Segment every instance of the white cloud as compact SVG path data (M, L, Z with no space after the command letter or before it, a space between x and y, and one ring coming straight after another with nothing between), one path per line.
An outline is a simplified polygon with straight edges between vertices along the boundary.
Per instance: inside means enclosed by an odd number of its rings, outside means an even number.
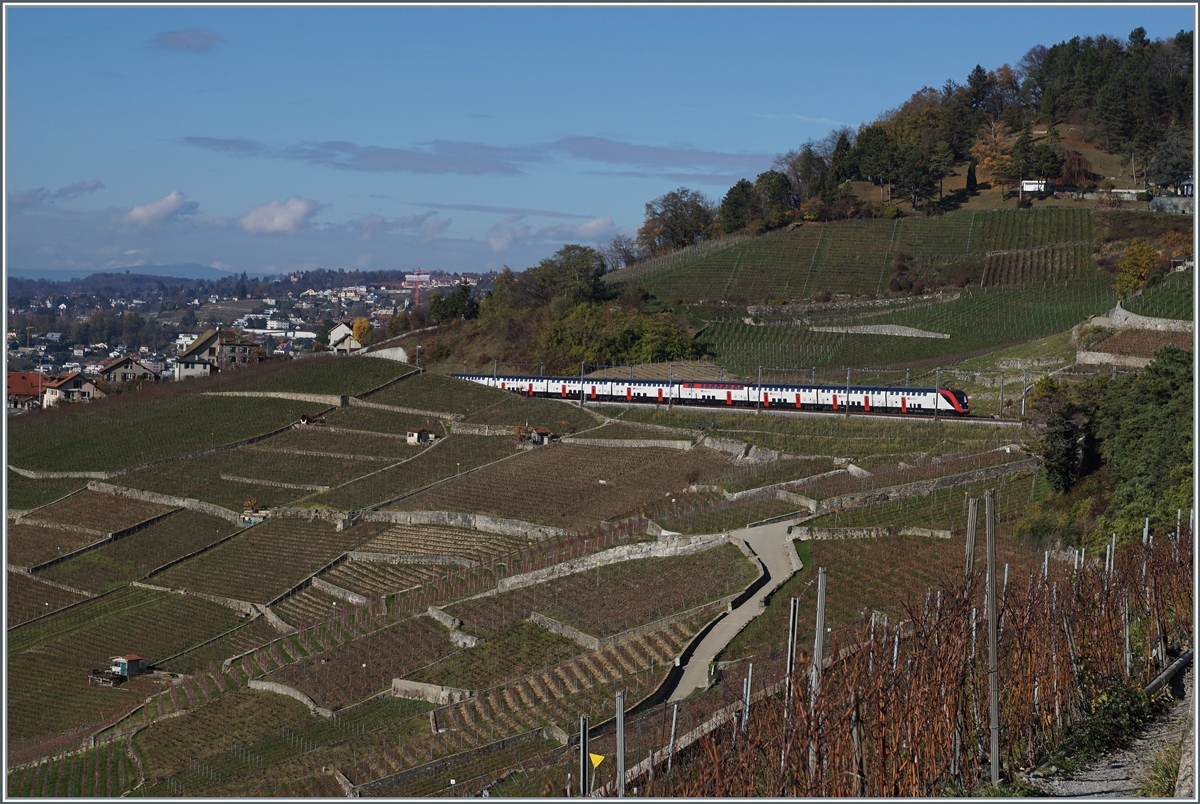
M578 225L555 223L539 231L536 236L541 239L558 240L570 240L596 242L607 239L612 237L616 230L612 217L605 216L592 219Z
M144 227L154 225L173 216L194 212L199 205L195 202L185 201L182 193L176 190L171 192L168 196L148 204L134 206L125 216L126 221Z
M522 219L522 215L510 215L492 226L486 234L486 241L493 251L499 252L508 248L515 242L526 239L530 236L531 230L530 226L515 227L511 225Z
M310 220L319 210L319 205L314 200L292 197L281 204L274 200L253 209L237 220L238 225L247 232L253 234L284 233L291 234L302 228L306 227Z
M232 272L233 268L228 264L217 260L210 263L209 267L219 271L228 272Z
M364 253L358 255L353 266L360 270L364 270L370 266L374 255Z

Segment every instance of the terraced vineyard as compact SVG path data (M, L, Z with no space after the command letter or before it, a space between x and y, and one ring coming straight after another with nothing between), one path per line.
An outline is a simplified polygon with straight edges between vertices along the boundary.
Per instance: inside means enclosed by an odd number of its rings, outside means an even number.
M105 537L92 533L39 526L28 524L15 524L9 523L7 527L7 555L9 563L26 568L35 566L88 545L100 541Z
M324 427L298 426L250 447L261 451L279 450L281 454L288 454L282 451L323 453L338 455L351 454L361 459L398 461L413 455L415 451L406 443L405 426L388 435L378 435L367 432L354 432L343 419L345 415L359 413L376 414L380 412L359 408L344 408L326 415L326 419L330 426ZM439 433L440 429L436 422L427 425L422 418L421 425Z
M1166 277L1159 285L1145 290L1139 295L1123 301L1122 306L1131 313L1147 316L1173 319L1192 320L1195 275L1194 270L1173 273Z
M347 551L354 548L377 533L381 527L374 523L365 523L338 532L333 524L299 519L269 519L236 537L196 557L176 565L151 578L151 583L172 588L182 588L235 599L266 603L279 596Z
M439 568L435 565L412 562L396 564L364 561L347 561L320 576L322 580L369 598L379 598L419 587L437 577Z
M126 741L114 741L78 754L10 771L7 780L7 795L16 798L36 797L53 798L85 797L90 798L116 798L131 790L137 783L136 767L128 755Z
M730 372L753 377L759 366L784 368L866 366L901 368L951 362L993 349L1046 337L1109 310L1116 302L1107 278L1063 285L1005 290L990 289L964 291L957 300L922 307L880 312L876 315L839 319L833 316L819 322L821 327L860 327L866 325L899 326L946 335L950 338L910 337L898 335L819 331L810 326L755 326L732 320L714 322L700 336Z
M652 519L665 530L691 535L720 533L744 528L752 523L796 513L801 510L798 503L767 496L733 501L721 499L679 500L679 505L668 506L661 502L655 510L648 512Z
M185 459L127 473L113 479L116 485L211 503L230 510L240 512L248 500L256 499L258 508L262 509L285 505L311 493L309 489L299 489L223 479L222 474L237 476L241 468L234 459L232 451ZM286 463L276 458L279 463Z
M16 417L8 422L7 460L10 464L26 469L46 471L111 471L218 446L275 430L297 420L312 404L280 399L213 397L196 394L156 397L133 404L117 404L105 400L32 416ZM221 428L181 425L199 421L221 423ZM154 438L143 438L144 433L154 433Z
M87 480L79 478L39 479L27 478L10 470L7 474L7 501L9 516L15 511L24 511L46 505L86 486Z
M44 582L36 577L25 573L9 571L7 575L6 598L8 602L7 609L7 627L11 628L22 623L47 615L65 607L87 599L85 594L66 590Z
M328 620L343 611L357 608L315 587L309 587L291 595L272 607L273 611L285 622L294 627L303 628Z
M134 652L154 662L227 631L237 623L239 615L230 609L199 599L127 587L14 630L8 633L7 678L22 681L9 687L7 704L10 758L24 751L36 750L38 742L83 728L98 727L128 712L158 688L148 677L141 677L116 690L88 685L87 676L89 668L106 666L111 656Z
M39 572L40 576L94 592L103 592L127 582L139 579L170 562L188 555L233 533L238 527L226 520L188 510L181 510L131 535L116 540Z
M1192 334L1184 332L1163 332L1152 330L1130 330L1126 329L1117 332L1092 345L1088 351L1143 358L1152 358L1158 349L1167 344L1191 351L1193 344Z
M27 514L30 520L80 527L107 533L119 531L149 519L171 512L174 507L87 490L83 490L62 500Z
M364 401L421 410L464 415L469 415L504 400L504 392L480 385L425 371L417 375L409 377L387 388L364 397Z
M290 361L278 370L240 372L232 383L221 390L280 392L337 395L357 395L413 372L414 368L404 363L362 355L347 357L320 353Z
M170 672L191 674L203 671L211 665L220 667L226 659L246 653L266 644L279 637L279 632L268 623L264 618L260 617L249 621L241 620L233 629L213 640L159 664L161 668Z
M714 477L726 470L729 462L720 454L704 448L686 451L656 448L628 449L563 444L534 451L528 455L388 506L388 510L442 510L484 514L568 528L585 528L632 511L658 497L685 487L688 483Z
M1086 250L1075 252L1076 244L1091 244L1091 214L1089 210L1041 209L950 214L939 218L910 217L893 220L855 220L832 223L807 223L792 231L778 231L760 236L739 236L722 238L614 272L607 281L639 283L660 299L688 301L734 299L742 303L778 299L808 299L823 293L885 293L895 257L902 252L911 258L910 267L920 273L957 269L963 276L978 275L981 257L991 252L1065 247L1076 264L1070 269L1077 274L1091 264ZM1039 272L1028 276L1027 281L1042 282L1048 275Z
M434 525L397 524L388 526L384 532L361 546L360 551L402 556L423 555L457 556L473 561L485 561L508 552L522 544L523 540L516 537L465 529Z
M514 445L510 437L490 437L454 434L446 437L407 461L372 473L354 481L307 498L304 505L347 511L356 510L380 504L388 500L514 454Z
M595 637L606 637L713 601L743 589L756 576L756 571L735 546L728 544L701 552L668 558L650 558L607 565L536 585L455 604L446 608L447 612L463 621L463 629L489 638L495 634L527 619L534 611L565 623Z
M424 427L440 437L446 433L445 420L433 416L403 413L387 410L353 406L332 411L324 417L328 427L352 437L362 437L362 433L346 433L345 431L365 431L388 436L399 437L396 445L411 452L414 448L408 446L406 439L407 429ZM367 400L374 401L374 395ZM324 428L311 428L318 431Z
M428 617L409 617L396 624L338 644L329 645L323 638L304 634L309 656L270 672L265 679L295 687L326 708L336 710L390 688L392 678L404 676L460 650L450 643L445 628Z

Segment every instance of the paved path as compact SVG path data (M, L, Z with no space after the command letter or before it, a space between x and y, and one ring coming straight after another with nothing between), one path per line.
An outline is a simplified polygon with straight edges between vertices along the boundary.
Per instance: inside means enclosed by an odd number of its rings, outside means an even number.
M1044 777L1035 774L1027 780L1045 795L1063 798L1120 798L1136 796L1154 761L1167 747L1183 748L1184 753L1190 754L1192 750L1190 735L1185 726L1194 718L1192 672L1189 668L1182 684L1173 687L1173 701L1166 712L1147 723L1144 729L1128 748L1108 753L1094 760L1084 768L1073 773L1062 772ZM1189 761L1186 773L1187 779L1175 795L1194 800Z
M704 637L685 666L681 679L668 702L683 700L696 689L708 687L708 666L745 625L763 612L767 596L802 566L787 536L788 521L770 525L733 531L730 536L744 540L763 562L771 578L756 595L728 614Z

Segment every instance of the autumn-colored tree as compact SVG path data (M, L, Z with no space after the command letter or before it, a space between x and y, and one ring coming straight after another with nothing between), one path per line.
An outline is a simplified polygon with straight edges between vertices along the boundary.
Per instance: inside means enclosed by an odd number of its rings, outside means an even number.
M1193 245L1193 235L1190 228L1186 233L1178 231L1173 231L1167 232L1162 241L1162 248L1164 256L1171 258L1179 255L1192 253Z
M1122 259L1118 264L1119 273L1114 283L1114 290L1118 293L1126 293L1139 288L1143 286L1157 264L1158 254L1145 240L1138 238L1132 241L1125 251Z
M1061 171L1060 183L1066 186L1083 187L1089 186L1092 181L1092 164L1078 152L1060 147L1058 154L1063 157L1064 161Z
M1004 122L997 120L989 120L978 131L975 143L970 149L970 153L976 160L977 168L991 172L994 171L997 158L1008 155L1012 149L1009 143L1010 129Z
M361 344L365 345L371 329L370 322L365 318L360 317L353 320L352 331L353 338Z

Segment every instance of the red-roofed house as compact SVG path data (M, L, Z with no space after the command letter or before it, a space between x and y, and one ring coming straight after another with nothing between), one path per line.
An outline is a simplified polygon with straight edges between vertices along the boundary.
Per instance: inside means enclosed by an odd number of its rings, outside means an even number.
M7 372L7 407L13 409L35 410L40 409L42 402L42 395L50 380L48 376L39 372Z
M47 379L41 405L45 408L52 407L63 401L70 402L85 402L105 396L90 379L86 378L79 372L72 372Z

